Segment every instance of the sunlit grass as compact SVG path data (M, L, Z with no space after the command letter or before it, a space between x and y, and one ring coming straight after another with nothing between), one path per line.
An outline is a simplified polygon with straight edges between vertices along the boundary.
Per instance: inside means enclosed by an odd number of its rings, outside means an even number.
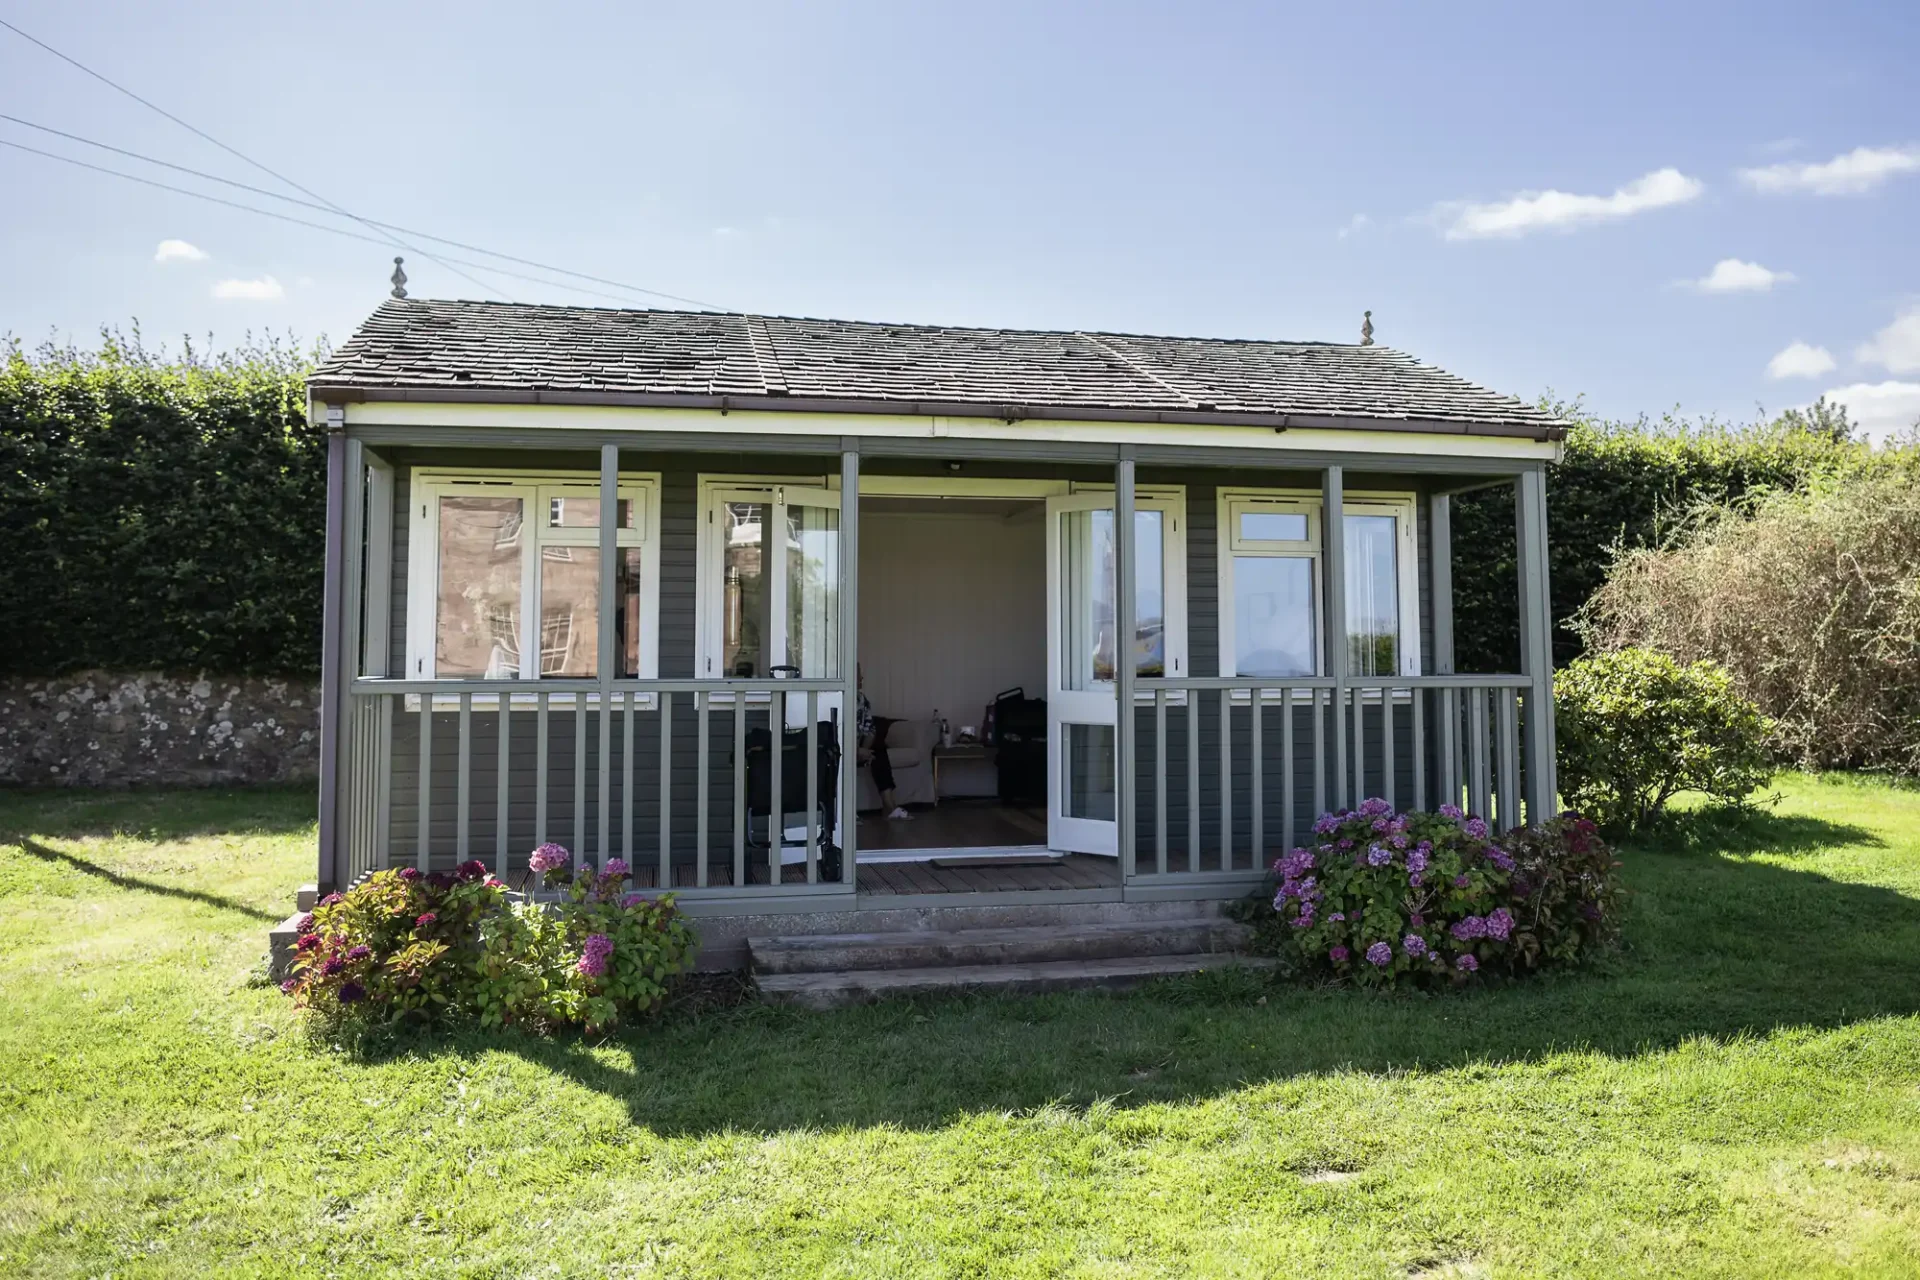
M1625 854L1634 896L1626 949L1597 972L1468 996L1377 996L1216 978L1127 995L907 1002L822 1014L751 1007L672 1019L604 1043L458 1035L414 1041L367 1061L309 1046L278 993L256 981L267 930L310 869L312 796L289 792L0 796L0 1274L855 1275L1702 1275L1913 1274L1920 1222L1920 791L1788 776L1777 811L1739 823L1698 823L1660 849Z

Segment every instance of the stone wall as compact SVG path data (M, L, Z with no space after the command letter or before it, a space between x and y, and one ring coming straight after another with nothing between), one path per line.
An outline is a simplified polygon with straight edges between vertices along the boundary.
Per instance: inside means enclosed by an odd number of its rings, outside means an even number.
M318 777L318 681L84 672L59 678L0 678L0 783L102 787L141 785L191 785L308 780Z

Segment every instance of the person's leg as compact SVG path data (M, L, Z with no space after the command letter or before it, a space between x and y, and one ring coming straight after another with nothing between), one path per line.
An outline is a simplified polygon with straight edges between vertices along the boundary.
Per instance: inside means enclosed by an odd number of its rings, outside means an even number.
M910 816L897 802L895 791L895 782L887 747L887 734L891 721L876 716L870 767L875 785L880 794L882 811L890 818L903 819Z

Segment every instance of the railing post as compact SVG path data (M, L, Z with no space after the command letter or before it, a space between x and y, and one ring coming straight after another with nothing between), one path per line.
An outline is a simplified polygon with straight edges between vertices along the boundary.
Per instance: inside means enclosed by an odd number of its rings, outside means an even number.
M1548 534L1544 470L1532 469L1516 478L1516 528L1522 673L1529 677L1526 699L1525 772L1527 822L1545 821L1555 810L1557 791L1553 698L1552 615L1548 560Z
M1339 805L1347 794L1347 731L1345 705L1347 694L1347 625L1345 592L1344 479L1342 466L1332 465L1323 470L1322 541L1324 618L1323 627L1325 674L1334 682L1330 697L1332 705L1334 774L1332 792L1334 805Z
M842 880L850 889L856 885L857 838L857 806L858 608L859 500L860 455L858 437L845 437L841 443L840 544L838 561L840 670L842 680L840 800L836 833L842 850Z
M343 406L327 408L327 473L324 552L320 771L316 879L323 890L334 886L337 878L337 847L340 841L342 792L340 781L351 735L345 724L347 669L345 630L348 520L351 460ZM358 457L357 441L351 455Z
M599 511L599 539L600 547L597 675L599 679L597 790L597 842L598 868L603 870L609 856L611 803L611 707L618 660L616 621L622 603L618 594L618 498L619 446L607 442L600 448ZM579 699L579 714L585 715L585 697ZM576 766L584 771L584 760Z
M1122 446L1116 466L1114 515L1116 592L1115 643L1115 670L1116 832L1122 882L1131 879L1135 871L1134 860L1134 715L1136 611L1135 463L1130 446Z

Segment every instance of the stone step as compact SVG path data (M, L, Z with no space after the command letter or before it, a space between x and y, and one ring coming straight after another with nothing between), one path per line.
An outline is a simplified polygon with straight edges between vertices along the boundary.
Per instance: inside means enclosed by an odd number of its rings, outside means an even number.
M765 974L784 974L1102 960L1135 957L1231 952L1243 945L1249 933L1245 926L1216 915L1097 924L1015 926L758 937L747 940L754 971Z
M1232 967L1270 968L1275 961L1221 952L1098 959L838 971L763 974L755 978L763 1000L822 1010L894 997L976 990L1028 993L1096 988L1126 988L1157 978Z

